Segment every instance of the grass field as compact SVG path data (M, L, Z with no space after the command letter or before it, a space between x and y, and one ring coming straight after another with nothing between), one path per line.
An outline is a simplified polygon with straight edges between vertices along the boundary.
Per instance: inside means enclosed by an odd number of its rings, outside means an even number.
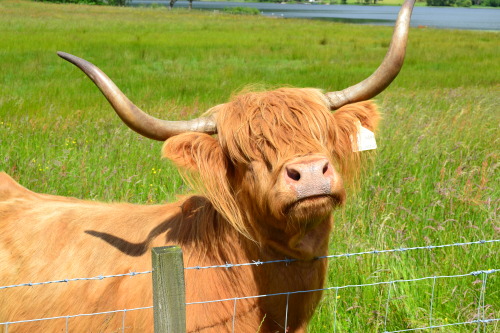
M81 72L55 55L58 50L78 55L98 65L141 107L156 116L173 119L192 118L214 105L227 101L231 95L249 85L271 87L282 86L315 87L337 91L370 75L384 57L392 32L388 27L362 26L305 20L279 20L262 17L248 17L180 10L76 6L7 0L0 3L0 168L34 191L95 200L155 203L175 200L176 195L190 192L170 162L160 159L161 143L145 140L124 126L95 87ZM345 208L335 213L336 223L332 236L330 254L455 243L499 238L500 71L498 33L493 32L411 29L405 66L397 80L376 99L384 115L375 161ZM310 327L311 332L380 332L428 326L432 315L433 325L477 320L482 276L468 276L364 287L347 288L327 293ZM328 286L340 286L446 275L466 274L474 271L500 268L498 243L330 259ZM500 318L500 276L488 274L484 313L486 319ZM494 321L483 327L476 325L457 325L431 330L437 332L499 331L500 321Z

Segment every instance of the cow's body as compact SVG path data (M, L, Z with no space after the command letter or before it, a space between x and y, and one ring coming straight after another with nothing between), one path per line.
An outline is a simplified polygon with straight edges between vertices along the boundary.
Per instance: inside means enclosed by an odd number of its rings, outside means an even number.
M279 179L264 181L266 170L252 174L257 180L248 179L248 172L233 176L239 188L231 191L244 215L246 235L237 230L218 210L203 196L191 196L172 204L149 206L126 204L108 204L35 193L25 189L5 174L0 175L0 259L6 269L0 270L1 285L46 281L146 271L151 269L150 248L175 244L182 246L186 266L200 266L293 258L299 262L230 268L186 270L187 303L322 288L324 281L327 263L313 258L327 254L328 240L332 222L330 210L344 201L344 191L340 177L331 184L336 200L322 198L307 200L296 207L298 212L283 216L278 212L282 193L275 197L275 202L258 202L274 187L286 192L290 185L280 185ZM100 312L152 306L151 275L92 280L1 290L0 322ZM373 130L378 116L372 104L364 102L330 114L317 92L307 90L287 89L265 94L274 99L273 93L299 99L288 103L311 103L311 114L302 114L296 123L319 121L329 122L311 128L290 140L288 148L279 153L266 157L261 145L253 152L275 164L293 160L309 151L313 147L322 153L329 151L328 158L334 164L335 155L342 155L343 147L330 146L327 139L332 136L353 151L347 133L356 133L355 118ZM113 332L121 329L124 319L126 331L135 332L152 332L152 309L113 314L10 325L8 332L57 331L66 327L77 327L80 332ZM235 332L270 332L283 331L286 313L286 295L236 301ZM232 332L234 301L187 306L188 331ZM321 296L320 292L292 295L289 299L287 325L290 332L303 332ZM196 150L196 139L201 146L217 143L216 139L204 134L187 134L168 139L163 153L180 166L186 167L185 148L189 143L188 151ZM210 162L216 160L214 149L204 149L202 153L211 155L207 161L199 162L197 168L216 169ZM238 131L229 131L227 135L219 133L219 140L237 141ZM308 144L300 139L302 135L319 137ZM268 119L275 130L279 130L279 120ZM230 107L228 121L237 114ZM253 161L251 172L261 167ZM298 221L288 221L296 213ZM218 166L223 174L227 173L223 166ZM258 131L266 129L262 123ZM224 110L219 110L221 119Z

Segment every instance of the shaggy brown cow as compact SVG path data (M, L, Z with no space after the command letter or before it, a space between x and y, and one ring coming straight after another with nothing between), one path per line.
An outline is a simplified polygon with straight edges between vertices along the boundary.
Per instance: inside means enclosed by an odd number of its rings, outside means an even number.
M353 178L359 168L359 153L353 152L359 125L375 131L379 116L374 105L367 101L388 86L402 67L412 1L402 9L388 54L379 69L368 79L343 91L324 94L320 90L287 88L266 92L246 93L211 109L206 117L188 122L171 122L155 119L145 114L129 101L104 73L88 62L62 52L60 56L80 67L98 86L127 125L147 137L164 141L163 154L181 168L200 194L187 197L176 203L153 206L125 204L106 204L31 192L17 183L4 173L0 174L0 285L151 270L150 251L152 247L176 244L182 246L186 267L292 258L298 260L289 264L272 264L224 269L186 270L186 301L191 302L322 288L327 268L327 261L313 258L327 254L329 235L332 225L331 211L346 200L342 178ZM0 322L152 306L150 274L131 277L54 284L37 287L19 287L0 290ZM287 325L285 329L286 296L263 297L237 301L234 320L235 332L304 332L321 296L320 292L293 294L289 297ZM81 332L117 332L124 326L127 332L152 332L152 309L112 314L9 325L8 332L56 332L66 330ZM232 332L234 301L187 306L188 332Z

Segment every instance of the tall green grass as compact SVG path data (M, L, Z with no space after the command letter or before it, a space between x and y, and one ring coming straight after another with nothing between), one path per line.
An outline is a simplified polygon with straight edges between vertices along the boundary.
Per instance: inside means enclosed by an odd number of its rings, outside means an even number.
M170 162L159 159L161 144L141 138L123 125L91 82L78 70L55 55L57 50L73 53L97 64L141 107L156 116L173 119L193 118L212 106L226 101L234 93L250 84L271 87L286 85L337 90L362 80L378 66L388 47L392 29L387 27L363 26L304 20L284 20L180 10L99 7L49 4L7 0L0 3L0 168L34 191L96 200L153 203L175 200L176 195L190 192ZM397 80L376 99L385 116L378 137L377 156L356 193L352 193L345 209L337 212L330 253L334 254L369 250L431 245L499 238L499 145L500 103L498 33L423 29L411 29L405 66ZM380 286L347 288L327 293L310 327L311 332L379 332L429 325L431 299L433 324L437 325L477 319L481 276L398 283ZM498 244L490 244L331 259L327 286L340 286L463 273L500 267ZM489 274L487 282L485 318L500 318L499 274ZM431 330L435 332L472 332L477 325L460 325ZM485 331L493 332L499 329L498 321L485 325Z

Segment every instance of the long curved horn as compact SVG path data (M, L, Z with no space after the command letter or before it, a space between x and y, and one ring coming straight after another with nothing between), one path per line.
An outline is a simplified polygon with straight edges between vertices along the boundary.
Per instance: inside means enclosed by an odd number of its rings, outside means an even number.
M200 118L187 121L168 121L155 118L147 114L133 104L111 80L108 76L97 67L91 63L85 60L64 52L56 52L59 56L73 64L82 70L96 85L101 91L125 124L138 133L146 137L159 141L163 141L172 136L185 132L201 132L209 134L216 134L216 123L214 117Z
M412 11L415 0L406 0L400 11L396 22L392 39L389 49L382 63L374 73L366 79L359 83L341 91L329 92L325 94L329 100L331 109L335 110L347 104L367 100L377 95L385 89L397 76L403 64L406 50L407 40L410 21Z

